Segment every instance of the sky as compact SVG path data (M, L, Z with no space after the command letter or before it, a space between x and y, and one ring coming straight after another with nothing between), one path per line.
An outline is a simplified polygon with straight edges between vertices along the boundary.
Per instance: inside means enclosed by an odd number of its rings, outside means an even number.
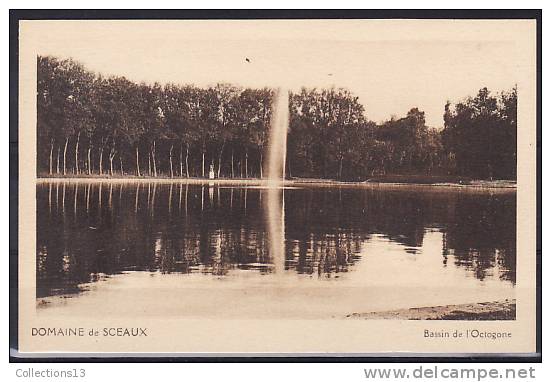
M458 101L486 87L495 92L509 89L517 83L516 74L521 63L515 43L515 28L523 28L522 21L386 20L350 20L184 21L89 21L33 21L37 54L76 59L91 70L106 75L121 75L137 82L191 84L202 86L223 82L255 87L271 86L297 90L303 87L346 87L359 97L369 119L379 122L394 116L403 117L413 106L425 111L428 126L443 126L444 105L447 100Z

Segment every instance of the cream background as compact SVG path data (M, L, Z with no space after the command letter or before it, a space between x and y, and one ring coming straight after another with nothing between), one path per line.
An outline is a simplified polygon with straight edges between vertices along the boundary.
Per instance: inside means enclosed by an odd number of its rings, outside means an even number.
M526 353L535 351L535 214L536 202L535 198L536 80L536 25L534 20L329 20L288 21L20 21L20 47L19 150L20 154L19 253L19 339L21 352L144 352L229 353L347 353L362 354L383 352ZM307 33L309 27L321 32L319 38L347 40L357 40L364 32L388 41L408 41L414 44L424 41L494 41L509 48L507 54L514 59L514 74L518 87L518 164L517 197L517 321L479 322L311 320L219 320L165 319L131 320L106 317L100 320L64 317L39 321L36 315L35 286L35 206L36 159L34 154L36 143L36 56L49 49L65 35L78 39L81 25L86 25L87 35L95 31L97 38L105 40L108 48L109 31L121 33L130 41L139 41L140 36L159 29L171 28L176 32L208 23L211 39L228 31L247 31L247 39L274 36L289 38L288 31ZM93 327L114 326L149 326L150 336L142 339L118 338L30 337L31 326ZM423 339L423 330L460 329L466 328L513 332L513 339L502 341ZM497 66L495 71L506 77L511 75L511 70ZM395 74L390 70L379 75L390 77Z

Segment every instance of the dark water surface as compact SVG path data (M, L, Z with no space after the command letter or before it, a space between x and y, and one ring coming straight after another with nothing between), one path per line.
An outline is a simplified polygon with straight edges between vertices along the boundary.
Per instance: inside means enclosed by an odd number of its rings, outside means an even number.
M428 267L433 275L442 274L442 280L466 279L465 283L483 284L488 280L508 288L514 286L516 273L516 193L404 188L319 188L313 187L285 189L283 210L281 200L282 190L276 190L276 199L264 188L177 184L87 183L54 182L37 184L37 298L58 295L75 295L87 290L95 282L131 271L147 273L180 275L183 283L193 273L216 281L229 277L263 277L277 273L297 276L297 283L307 280L340 280L366 277L359 270L377 250L377 273L382 280L402 277L399 272L417 272ZM431 251L430 261L414 264L425 252Z

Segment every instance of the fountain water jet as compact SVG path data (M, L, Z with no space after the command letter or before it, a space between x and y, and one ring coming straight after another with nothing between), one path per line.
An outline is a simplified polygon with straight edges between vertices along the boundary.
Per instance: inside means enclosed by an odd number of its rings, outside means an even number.
M284 205L284 190L279 188L279 184L283 184L285 177L286 147L289 121L289 110L288 91L280 88L277 91L273 106L268 152L268 163L267 170L268 184L266 204L267 218L267 225L269 233L270 251L274 264L274 270L277 275L282 275L285 268L285 228Z
M268 161L267 172L268 181L272 184L285 180L285 169L287 141L287 135L289 123L289 99L288 91L281 88L277 90L273 106L273 110L270 131L268 154Z

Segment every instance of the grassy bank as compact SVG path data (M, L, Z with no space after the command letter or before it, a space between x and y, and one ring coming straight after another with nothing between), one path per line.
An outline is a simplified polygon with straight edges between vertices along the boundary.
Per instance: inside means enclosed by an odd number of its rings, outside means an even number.
M379 312L357 313L353 313L346 316L347 318L360 319L389 319L412 320L512 320L516 320L516 300L507 300L479 303L413 308Z
M510 180L478 180L467 177L454 176L448 175L385 175L383 176L379 176L368 178L365 182L383 183L418 184L428 184L426 185L443 184L470 185L482 185L506 187L515 187L517 182Z

